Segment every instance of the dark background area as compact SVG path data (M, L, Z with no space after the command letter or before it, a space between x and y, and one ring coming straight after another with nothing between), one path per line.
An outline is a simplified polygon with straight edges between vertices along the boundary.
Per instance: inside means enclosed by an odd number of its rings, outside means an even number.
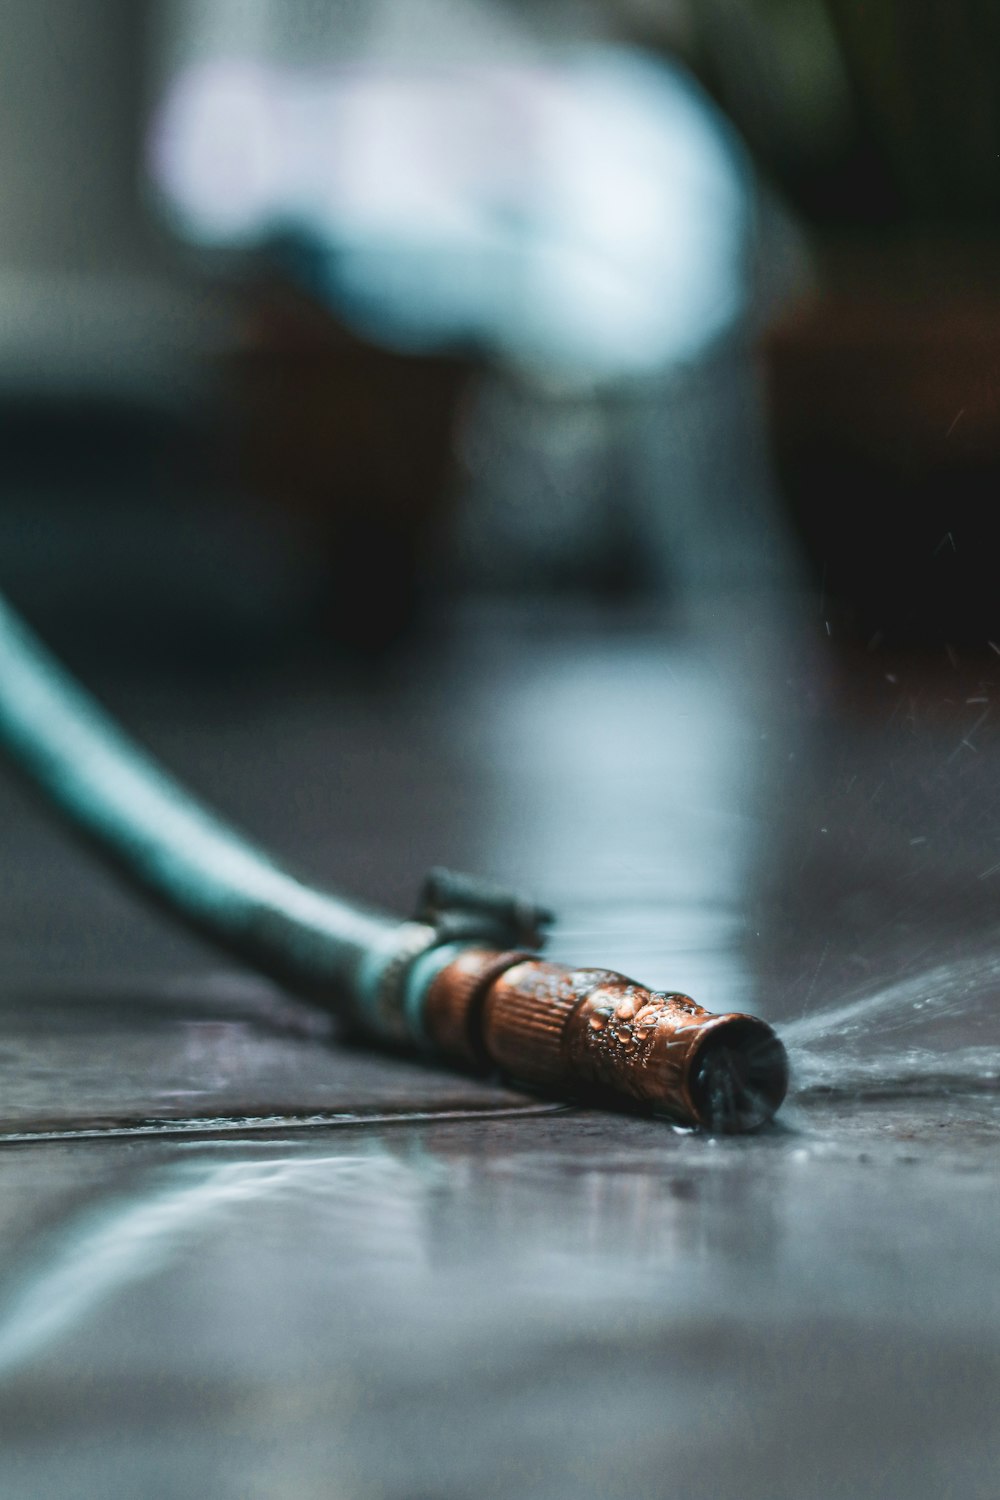
M823 3L434 7L226 7L59 1L4 9L1 437L8 481L1 525L5 588L62 641L93 639L96 651L193 665L317 649L330 659L379 656L468 596L597 599L683 608L702 589L811 589L836 635L982 650L1000 631L991 579L997 465L996 28L988 8ZM663 307L656 260L692 313L636 355L621 318L655 328ZM555 306L575 271L551 269L560 254L612 290ZM416 187L404 212L390 213L394 172ZM489 110L468 104L477 76ZM614 278L636 295L624 312Z

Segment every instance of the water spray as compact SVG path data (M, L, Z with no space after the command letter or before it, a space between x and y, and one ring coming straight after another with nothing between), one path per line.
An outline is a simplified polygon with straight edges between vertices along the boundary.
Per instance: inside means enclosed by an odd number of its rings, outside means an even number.
M551 1096L608 1104L630 1102L684 1124L725 1132L751 1131L771 1119L787 1092L785 1048L769 1026L749 1014L712 1015L683 994L653 991L613 971L564 967L537 956L552 914L478 879L439 870L428 876L413 919L403 920L303 882L203 807L136 745L54 659L10 607L0 598L0 744L64 818L129 879L199 934L337 1017L374 1043L421 1051L466 1069L500 1071Z

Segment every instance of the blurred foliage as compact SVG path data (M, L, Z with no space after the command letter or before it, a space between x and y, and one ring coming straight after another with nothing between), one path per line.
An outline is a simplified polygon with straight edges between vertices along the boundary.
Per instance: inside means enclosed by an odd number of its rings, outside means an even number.
M995 0L699 0L689 11L694 63L764 163L809 220L830 224L994 227L1000 208L1000 4Z

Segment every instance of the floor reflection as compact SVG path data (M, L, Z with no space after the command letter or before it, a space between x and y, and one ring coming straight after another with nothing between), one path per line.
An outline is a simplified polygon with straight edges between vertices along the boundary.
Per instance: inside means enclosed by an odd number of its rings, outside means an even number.
M803 728L797 719L775 714L773 680L786 670L787 644L778 633L761 642L724 617L691 637L666 632L662 626L580 640L578 632L536 642L526 633L493 658L472 699L465 737L488 795L484 820L489 840L482 854L501 879L522 885L528 876L561 913L551 949L557 959L616 967L653 986L685 990L709 1008L774 1010L755 973L748 901L760 863L773 858L774 782L795 756Z

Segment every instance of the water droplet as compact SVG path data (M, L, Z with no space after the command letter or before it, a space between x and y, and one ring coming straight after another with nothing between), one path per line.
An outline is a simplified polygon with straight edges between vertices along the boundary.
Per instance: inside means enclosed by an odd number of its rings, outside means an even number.
M605 1029L606 1021L604 1017L600 1015L593 1015L589 1021L590 1029L596 1032L599 1032Z

